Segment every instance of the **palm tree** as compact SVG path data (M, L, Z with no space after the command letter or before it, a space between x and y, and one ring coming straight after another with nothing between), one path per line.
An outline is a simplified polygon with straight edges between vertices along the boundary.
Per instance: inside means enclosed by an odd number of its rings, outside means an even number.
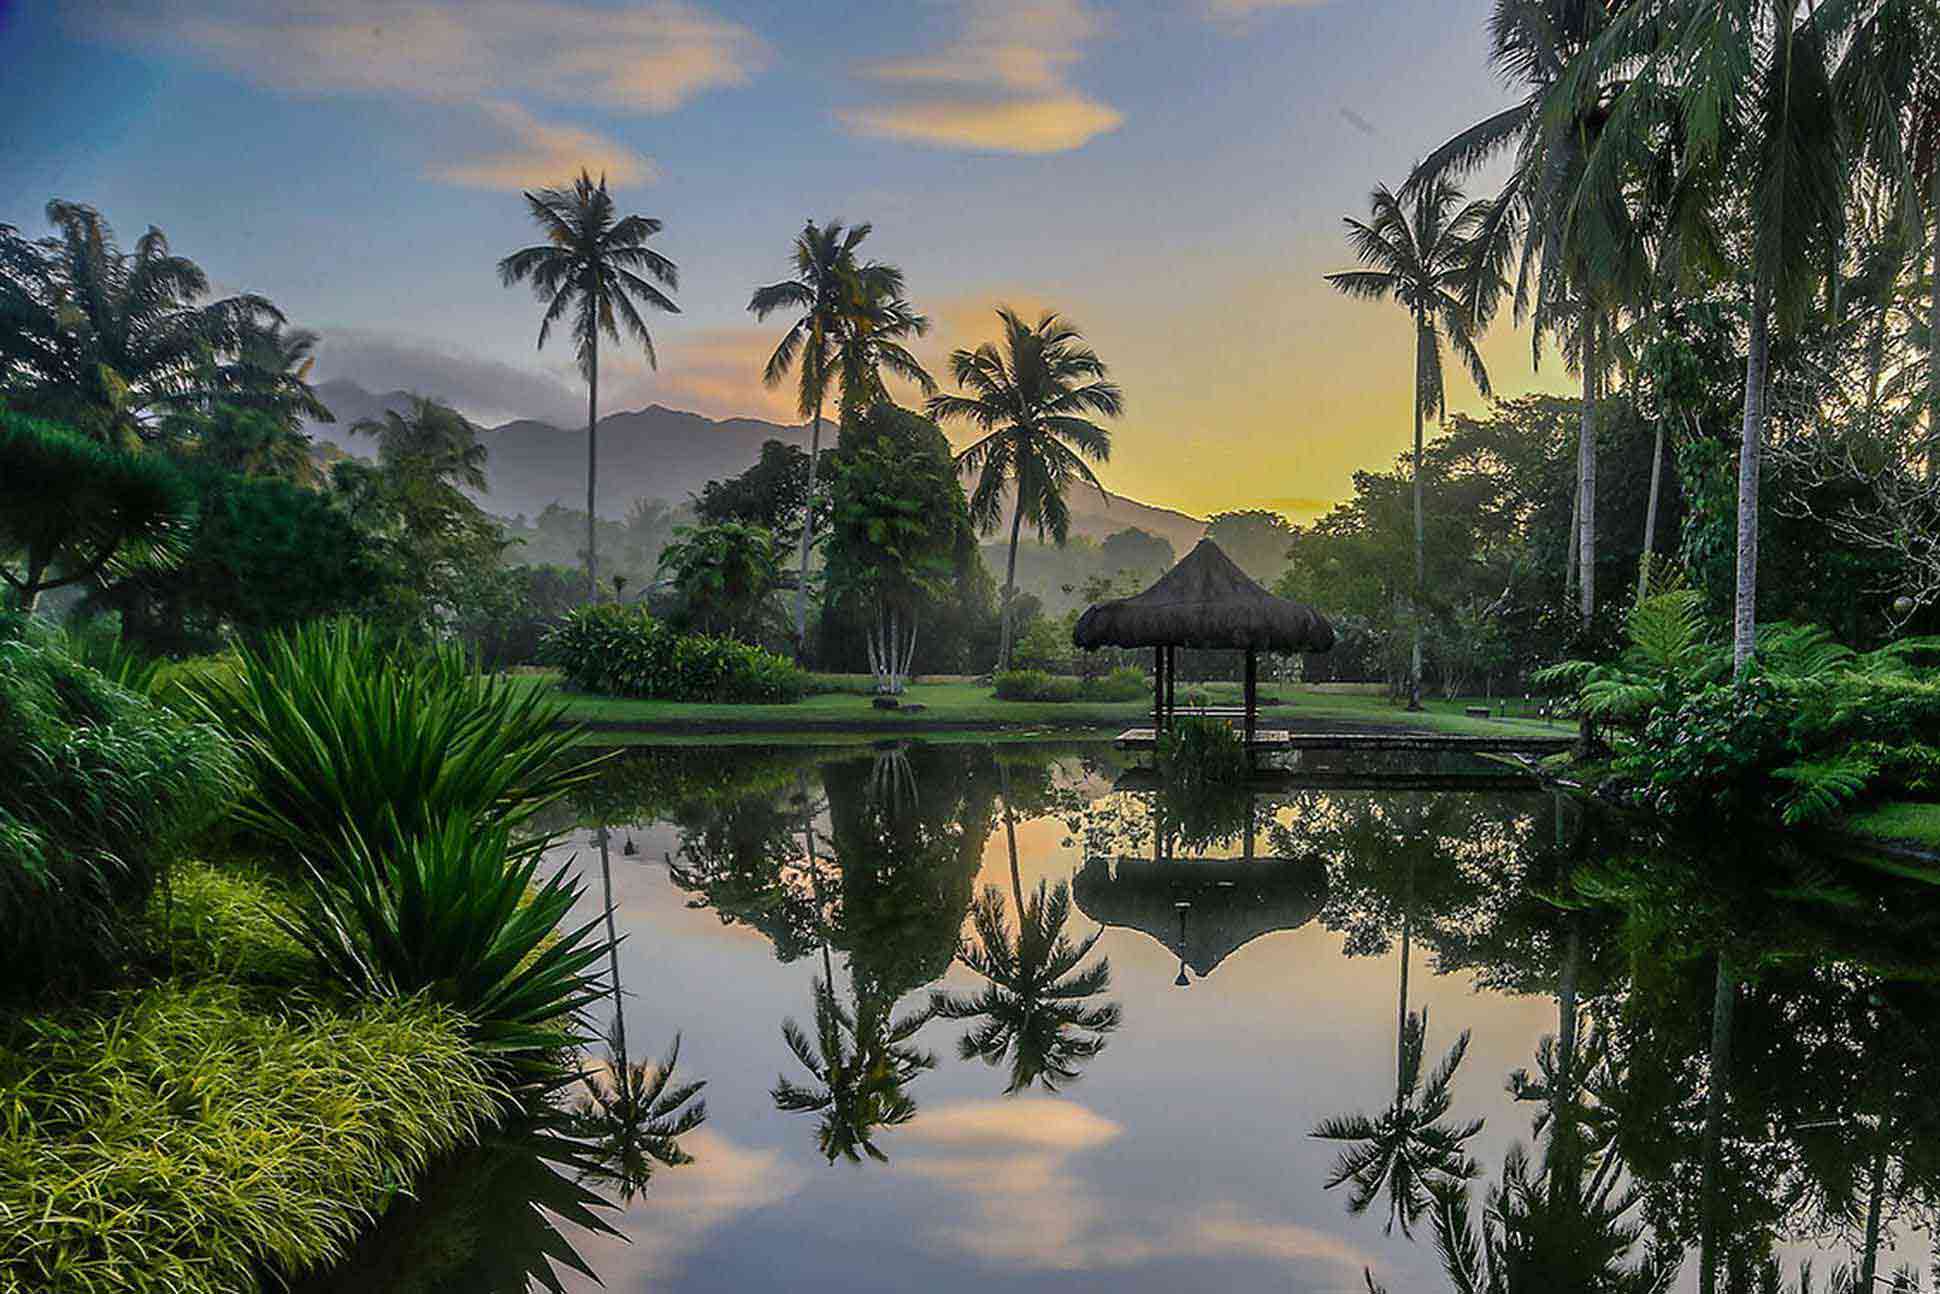
M1578 455L1578 489L1568 561L1579 570L1579 611L1586 624L1595 612L1597 386L1607 364L1598 347L1611 332L1604 315L1637 287L1637 241L1619 183L1606 179L1596 187L1585 183L1587 158L1611 117L1611 102L1626 84L1594 57L1620 6L1571 0L1496 0L1491 22L1491 61L1506 82L1524 89L1516 103L1451 137L1418 165L1409 187L1468 174L1506 151L1514 154L1510 174L1475 231L1475 274L1467 289L1472 316L1486 323L1507 283L1503 269L1515 260L1514 296L1517 318L1534 322L1532 345L1539 360L1545 333L1566 329L1575 335L1563 348L1584 382ZM1703 204L1687 200L1677 206L1678 218L1701 228Z
M806 1034L791 1017L781 1026L786 1044L817 1084L804 1087L781 1075L770 1092L776 1107L782 1111L820 1113L816 1143L830 1164L840 1157L859 1164L865 1155L881 1163L888 1160L873 1138L879 1129L901 1125L913 1118L917 1108L906 1087L917 1074L936 1065L935 1057L910 1045L915 1035L933 1016L928 1007L896 1020L893 1003L880 995L860 993L853 1012L838 1002L827 978L817 977L813 980L814 1035Z
M1427 1012L1410 1014L1403 1031L1401 1070L1394 1101L1376 1117L1363 1113L1323 1120L1311 1133L1315 1138L1352 1143L1340 1153L1325 1185L1329 1189L1351 1181L1355 1185L1347 1207L1352 1214L1364 1213L1385 1191L1389 1204L1386 1230L1398 1223L1407 1237L1433 1197L1474 1177L1479 1168L1464 1150L1464 1144L1483 1128L1483 1119L1456 1126L1445 1121L1452 1104L1451 1083L1470 1042L1466 1029L1422 1086L1421 1073L1427 1027Z
M409 466L426 478L463 486L482 493L487 485L484 469L489 451L477 439L476 429L452 408L422 397L412 396L409 411L386 410L381 418L360 420L351 427L352 434L367 434L377 438L379 461L387 465Z
M980 1058L993 1067L1009 1061L1007 1095L1036 1084L1053 1093L1081 1076L1082 1066L1104 1050L1107 1035L1119 1026L1122 1014L1116 1003L1088 1007L1085 1001L1109 990L1109 959L1082 966L1103 933L1102 929L1074 944L1063 932L1071 910L1069 887L1061 882L1052 890L1043 881L1025 901L1013 866L1013 889L1019 894L1020 927L1013 938L1002 892L991 885L973 903L970 915L976 939L959 950L958 959L987 982L974 997L939 993L931 1000L939 1018L979 1023L959 1040L959 1056L965 1060Z
M1013 629L1016 557L1022 524L1029 520L1042 540L1047 531L1061 547L1068 538L1070 518L1065 493L1074 481L1091 485L1105 498L1105 490L1084 460L1102 463L1110 458L1110 434L1086 415L1120 416L1123 406L1121 389L1107 379L1106 365L1083 341L1078 329L1053 311L1044 313L1033 327L1007 307L998 307L1004 342L953 351L950 361L954 381L969 394L937 394L928 401L928 412L935 420L963 419L985 434L957 456L958 468L979 473L970 501L972 520L986 534L999 523L1002 496L1007 484L1015 493L1003 603L1001 644L996 670L1008 669Z
M839 220L820 226L809 220L790 249L795 277L755 289L748 308L760 321L780 310L800 311L765 365L763 380L770 388L780 385L792 368L799 376L797 412L812 421L808 485L800 547L794 626L798 659L806 650L808 567L813 540L819 449L825 404L832 383L862 372L845 373L841 350L858 303L899 304L908 314L882 335L878 355L894 371L908 355L900 346L901 337L926 330L928 323L902 303L902 272L891 265L859 263L855 250L873 229L867 222L846 229ZM907 364L921 372L910 357Z
M623 1203L644 1194L658 1166L678 1167L695 1161L681 1148L677 1139L702 1125L707 1115L705 1102L694 1100L706 1082L672 1083L681 1045L678 1034L661 1060L630 1063L622 1028L608 1038L609 1064L581 1078L583 1093L565 1121L568 1131L587 1143L588 1178L616 1186Z
M599 343L602 335L618 344L621 324L640 345L651 367L657 368L657 352L639 306L676 314L679 307L655 284L677 289L677 266L646 243L662 229L662 221L640 215L618 216L603 176L597 184L584 169L570 190L550 188L524 193L530 215L548 241L513 252L498 263L498 275L506 287L529 282L537 298L546 304L537 343L543 349L553 325L570 312L577 363L588 384L587 580L589 602L598 599L596 540L597 446Z
M864 265L852 283L836 353L836 370L839 376L844 418L859 413L875 402L889 398L882 374L884 370L915 384L927 397L937 390L933 377L903 344L908 338L926 336L932 322L901 296L901 274L892 267L872 264Z
M267 299L247 293L206 303L208 277L193 261L173 253L163 232L151 227L125 252L101 213L86 205L55 200L45 210L57 236L32 242L10 226L0 226L0 371L15 411L61 421L108 444L130 447L143 437L153 414L200 406L211 394L203 377L212 356L235 356L246 341L279 327L284 318ZM307 411L315 397L301 381L276 393Z
M1832 49L1856 7L1822 7L1795 0L1759 0L1723 7L1700 0L1674 0L1665 6L1637 6L1618 15L1581 78L1618 68L1630 78L1609 105L1609 120L1590 155L1586 188L1659 147L1668 121L1683 137L1686 172L1729 178L1744 201L1748 222L1750 320L1740 448L1734 659L1742 675L1755 649L1758 535L1758 484L1766 432L1773 334L1798 330L1822 282L1844 223L1850 132L1834 91Z
M1373 190L1371 221L1346 218L1350 242L1359 261L1368 268L1326 275L1327 281L1347 295L1372 300L1392 300L1407 309L1414 323L1415 345L1413 495L1415 539L1415 574L1411 606L1413 626L1410 673L1410 710L1421 710L1422 623L1425 599L1425 529L1422 476L1424 419L1445 414L1444 342L1455 351L1485 396L1491 392L1485 367L1474 344L1473 313L1464 293L1471 270L1472 242L1486 214L1487 204L1466 201L1452 182L1436 180L1418 186L1406 203L1383 185Z

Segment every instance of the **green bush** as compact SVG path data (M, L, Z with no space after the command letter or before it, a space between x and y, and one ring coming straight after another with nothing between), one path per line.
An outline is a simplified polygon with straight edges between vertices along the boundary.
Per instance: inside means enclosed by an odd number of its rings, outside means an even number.
M30 1019L0 1016L0 1289L93 1294L214 1294L271 1287L329 1263L434 1157L474 1140L505 1109L505 1094L455 1012L426 1001L389 1001L336 1008L302 1001L279 1005L239 985L169 982L136 992L108 994L81 1008Z
M809 682L805 673L778 655L732 638L678 634L639 608L615 603L575 609L548 632L542 646L542 659L560 669L571 686L583 691L619 696L689 702L751 704L792 703L807 694Z
M1124 702L1140 700L1150 695L1151 687L1148 678L1142 670L1128 667L1118 667L1105 676L1085 680L1080 688L1083 699L1105 702Z
M561 708L511 679L479 675L463 651L446 645L417 650L395 647L358 621L337 621L270 636L259 646L238 648L234 670L189 675L177 681L199 710L240 742L254 785L237 810L241 821L320 863L332 857L347 831L380 850L388 842L419 836L456 814L485 826L521 824L583 780L586 765L567 760L576 734L559 726Z
M424 998L462 1011L485 1051L506 1061L523 1078L542 1080L555 1075L557 1056L579 1041L575 1028L579 1011L602 990L586 969L608 952L607 943L591 938L602 917L561 934L558 929L582 893L562 869L542 882L536 879L547 841L514 849L507 826L481 827L460 813L418 835L385 837L397 841L376 849L357 836L344 839L327 869L313 871L311 897L288 927L329 976L354 993L377 998Z
M0 793L0 964L0 993L78 987L118 969L133 952L135 921L160 876L195 832L215 818L235 795L239 780L236 756L221 734L207 726L188 724L69 658L60 636L20 617L0 617Z
M1075 677L1052 675L1036 670L1013 670L997 675L994 680L995 695L999 700L1029 702L1066 703L1078 701L1081 695L1081 684Z

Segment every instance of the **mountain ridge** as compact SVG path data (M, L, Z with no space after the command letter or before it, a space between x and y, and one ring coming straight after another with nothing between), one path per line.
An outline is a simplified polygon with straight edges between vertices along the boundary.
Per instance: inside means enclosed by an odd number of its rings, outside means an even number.
M647 497L681 503L710 481L737 474L756 462L762 444L771 438L806 449L811 429L747 416L719 419L654 403L639 409L606 414L599 420L599 488L601 516L619 519L636 498ZM488 489L480 504L498 516L533 516L554 502L570 507L583 506L586 484L585 428L563 428L541 419L525 418L477 429L486 448ZM1165 537L1179 554L1188 551L1204 532L1206 522L1181 512L1110 493L1109 502L1099 500L1095 491L1082 487L1071 495L1072 533L1096 540L1131 526ZM337 418L334 423L311 423L310 432L355 453L358 447L347 435L352 423L406 407L411 395L401 390L373 394L352 380L339 378L318 384L316 392ZM824 447L833 444L833 430L825 427Z

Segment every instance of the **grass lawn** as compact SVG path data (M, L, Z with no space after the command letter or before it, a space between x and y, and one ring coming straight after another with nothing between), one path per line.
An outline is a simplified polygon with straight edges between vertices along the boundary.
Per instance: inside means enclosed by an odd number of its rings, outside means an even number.
M1940 850L1940 804L1923 802L1888 802L1849 816L1843 825L1853 832L1882 840Z
M1106 730L1135 725L1149 714L1149 702L1011 702L997 700L987 685L955 681L911 684L902 701L923 706L921 713L876 710L862 689L813 695L791 705L706 704L626 699L561 691L569 719L601 725L597 740L610 740L613 726L636 725L637 731L658 733L707 732L863 731L874 734L945 729L951 726ZM1481 702L1429 700L1426 712L1412 715L1384 697L1313 692L1294 686L1266 685L1261 698L1284 697L1284 704L1261 707L1260 725L1323 729L1332 724L1477 735L1567 733L1566 727L1536 719L1473 719L1462 714L1463 706ZM1238 704L1241 695L1237 684L1194 685L1218 704ZM536 688L557 689L557 676L537 672L523 676Z

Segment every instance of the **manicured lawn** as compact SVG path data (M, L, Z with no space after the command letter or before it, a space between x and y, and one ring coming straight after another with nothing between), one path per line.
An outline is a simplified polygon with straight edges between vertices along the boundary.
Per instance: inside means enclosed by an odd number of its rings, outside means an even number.
M654 731L764 731L862 729L873 732L928 731L947 725L1109 729L1135 725L1148 714L1149 702L1012 702L996 700L988 686L965 681L912 684L902 700L925 707L920 713L875 710L861 690L819 694L790 705L702 704L639 700L561 692L572 720L601 724L635 724ZM1327 694L1271 685L1262 688L1262 698L1284 695L1286 703L1261 708L1262 727L1291 724L1310 730L1333 724L1480 735L1567 732L1566 727L1529 719L1477 720L1460 713L1469 700L1430 701L1425 713L1411 715L1382 696ZM1199 686L1215 704L1238 704L1237 684ZM534 687L557 688L556 677L537 673L526 676Z

